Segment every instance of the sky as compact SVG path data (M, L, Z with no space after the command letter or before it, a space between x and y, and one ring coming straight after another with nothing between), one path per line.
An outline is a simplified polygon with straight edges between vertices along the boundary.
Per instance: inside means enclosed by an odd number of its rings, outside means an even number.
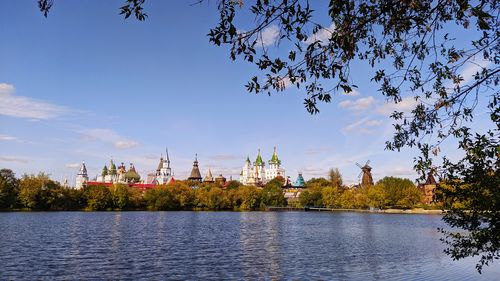
M206 34L218 23L216 3L209 1L201 5L193 5L188 1L149 1L145 7L149 16L146 21L125 20L117 14L122 1L56 1L47 19L40 13L34 0L8 0L2 2L0 13L0 120L0 168L10 168L17 174L45 172L57 181L67 177L72 183L82 160L86 163L90 178L97 175L108 161L133 163L143 177L156 168L160 157L168 146L174 177L181 179L188 177L196 153L202 174L210 168L213 174L237 179L247 156L254 161L260 148L264 160L270 160L275 145L287 175L295 180L300 171L306 179L325 176L329 168L339 168L346 183L357 183L360 170L355 164L370 160L375 181L389 175L414 179L418 177L412 169L416 151L407 149L398 152L384 151L384 144L393 134L389 114L396 109L409 110L415 103L410 98L397 105L386 102L370 79L373 70L363 65L354 65L352 71L358 89L349 95L335 94L332 103L320 105L321 114L311 115L303 108L304 90L290 87L283 92L269 96L249 94L243 85L258 72L254 65L229 59L228 48L211 45ZM263 41L274 52L287 51L275 45L276 31L272 26L263 35ZM329 19L319 18L327 27Z

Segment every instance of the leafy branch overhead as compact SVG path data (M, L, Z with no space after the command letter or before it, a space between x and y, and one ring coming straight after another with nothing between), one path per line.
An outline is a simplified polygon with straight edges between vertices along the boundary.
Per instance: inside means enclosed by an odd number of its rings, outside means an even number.
M125 19L129 18L134 13L135 18L140 21L144 21L148 16L144 11L143 6L146 0L126 0L124 5L119 8L120 12L119 14L124 16ZM39 9L46 18L53 5L54 0L37 0Z

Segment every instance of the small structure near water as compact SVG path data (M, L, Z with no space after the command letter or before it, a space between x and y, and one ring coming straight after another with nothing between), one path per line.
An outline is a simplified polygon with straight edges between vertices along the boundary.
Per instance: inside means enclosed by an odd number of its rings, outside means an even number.
M423 203L428 204L435 202L435 191L438 186L438 184L436 180L433 175L433 171L431 169L428 174L426 181L423 184L419 184L418 187L422 192L424 196L423 201Z

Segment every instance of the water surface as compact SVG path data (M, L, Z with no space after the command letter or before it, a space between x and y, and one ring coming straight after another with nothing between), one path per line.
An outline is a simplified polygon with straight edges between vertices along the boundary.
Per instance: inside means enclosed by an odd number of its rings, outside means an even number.
M0 213L0 280L73 280L77 279L108 280L183 280L187 279L208 280L228 279L233 280L405 280L500 280L500 262L488 267L481 276L474 270L474 260L455 262L442 253L443 246L436 228L444 226L439 216L428 215L371 214L359 213L274 212L31 212L27 213Z

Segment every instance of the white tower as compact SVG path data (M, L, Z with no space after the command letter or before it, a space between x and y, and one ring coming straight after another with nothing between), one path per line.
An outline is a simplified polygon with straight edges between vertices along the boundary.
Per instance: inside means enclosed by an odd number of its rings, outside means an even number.
M170 161L168 151L168 149L166 149L166 157L165 159L161 158L159 166L157 171L156 180L157 184L168 184L172 177L172 172L170 166Z
M254 161L255 172L254 177L256 183L265 183L266 178L266 174L265 163L262 159L260 151L260 149L259 148L258 153L255 163Z
M80 189L84 187L86 184L88 180L88 176L86 167L84 161L83 161L81 166L79 172L76 177L76 182L75 187L76 189Z
M277 154L276 147L274 147L274 151L271 159L269 162L269 168L266 172L266 181L269 181L279 176L285 178L285 170L279 165L281 165L281 161L279 159Z
M243 185L247 185L248 183L250 178L253 178L253 172L251 162L248 156L247 157L247 158L241 172L240 177L240 181Z

